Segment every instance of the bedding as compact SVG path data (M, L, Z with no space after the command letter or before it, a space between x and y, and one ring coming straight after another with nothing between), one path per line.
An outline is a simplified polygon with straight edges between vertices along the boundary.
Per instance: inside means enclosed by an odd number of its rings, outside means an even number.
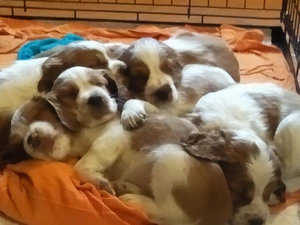
M44 162L36 160L32 160L9 166L0 174L0 209L6 216L0 215L0 224L12 224L16 221L30 225L79 225L84 224L144 225L149 224L146 215L139 209L126 206L115 197L104 192L87 183L81 183L76 177L72 168L74 160L67 163L51 162ZM263 43L263 32L257 29L244 29L228 25L223 25L219 27L198 27L190 26L161 28L149 25L142 26L132 29L121 30L101 28L81 23L68 23L64 25L57 26L35 21L18 20L14 19L0 18L0 68L11 65L17 57L18 50L29 41L47 38L62 38L67 34L71 33L90 40L101 40L106 42L119 41L126 43L130 43L138 38L145 37L152 37L162 40L167 38L173 33L180 29L185 29L196 32L222 37L233 50L240 64L241 83L259 82L273 82L284 88L295 91L294 79L282 53L277 47ZM267 225L283 225L293 225L300 224L298 217L298 203L300 199L300 193L296 187L289 194L287 203L271 209L273 213ZM300 181L296 186L300 187Z

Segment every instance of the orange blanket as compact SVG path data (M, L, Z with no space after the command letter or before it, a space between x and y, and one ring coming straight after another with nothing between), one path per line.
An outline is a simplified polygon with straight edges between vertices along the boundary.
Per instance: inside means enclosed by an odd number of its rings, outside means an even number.
M23 223L30 225L80 225L84 224L91 225L147 225L149 223L145 214L137 209L132 208L125 205L115 197L110 195L104 191L98 191L92 184L82 183L78 180L72 168L74 161L68 164L57 162L47 162L34 160L8 166L0 177L0 210L12 218Z
M91 225L101 224L128 225L142 225L148 223L146 217L141 211L126 206L115 198L102 191L98 191L90 184L82 184L74 175L71 164L31 161L9 166L0 177L0 211L17 220L29 225L80 225L84 223ZM6 66L12 63L16 57L16 53L20 46L30 40L49 37L61 37L68 33L74 33L91 40L118 41L129 43L141 37L153 37L161 40L167 38L180 28L175 27L167 28L160 28L153 26L141 26L135 29L117 30L98 28L86 24L76 23L71 23L59 26L55 26L39 22L8 19L0 18L0 67ZM241 81L245 83L254 82L272 82L291 90L295 90L294 82L284 57L279 49L274 46L262 45L263 33L259 30L247 30L227 25L215 28L203 28L188 26L182 28L201 33L219 36L226 40L234 51L240 63ZM293 195L288 202L289 204L299 200L299 193L297 198ZM288 204L278 208L280 210Z

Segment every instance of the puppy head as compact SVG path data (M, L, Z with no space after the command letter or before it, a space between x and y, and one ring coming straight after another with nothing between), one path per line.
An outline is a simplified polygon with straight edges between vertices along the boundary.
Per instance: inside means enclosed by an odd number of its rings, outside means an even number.
M279 161L270 146L257 137L255 133L251 131L235 131L231 132L214 129L214 130L199 132L191 134L189 138L183 145L184 149L190 154L195 157L212 161L219 163L224 173L232 197L232 201L235 212L234 216L231 222L232 225L264 225L268 214L268 205L275 197L282 201L285 201L285 186L281 179L281 171Z
M70 153L71 150L70 145L69 132L62 126L54 108L52 106L46 99L44 96L36 96L31 100L16 111L12 118L11 127L11 131L9 143L10 149L14 148L18 149L20 155L25 152L30 156L34 158L46 160L50 159L61 160ZM12 150L9 154L13 154ZM14 153L15 156L18 153Z
M138 97L150 102L155 105L166 104L177 100L177 87L180 83L181 79L181 74L182 68L177 58L176 52L165 44L152 38L142 38L133 43L124 53L119 59L126 63L127 69L123 71L123 75L125 76L128 90L134 92Z
M114 117L117 112L118 107L115 99L118 95L118 89L116 84L110 76L109 70L97 69L92 69L84 67L72 67L61 74L56 80L51 91L47 95L47 99L55 109L62 123L69 129L76 132L80 131L85 126L90 127L107 122Z
M126 45L119 44L115 44L111 43L106 45L99 42L93 41L81 41L72 43L62 48L57 49L55 53L50 55L48 59L44 63L42 66L43 75L41 79L38 84L38 88L39 92L49 92L51 89L56 78L65 70L72 67L77 66L82 66L97 69L104 69L108 70L113 74L117 73L120 68L126 68L124 62L118 60L112 57L119 56L125 49Z

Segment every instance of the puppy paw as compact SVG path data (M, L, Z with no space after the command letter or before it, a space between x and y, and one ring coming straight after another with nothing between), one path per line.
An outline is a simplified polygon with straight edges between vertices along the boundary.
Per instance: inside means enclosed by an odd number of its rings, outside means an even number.
M99 180L99 187L100 189L105 191L112 195L116 195L116 193L112 185L106 178L102 177Z
M136 186L127 182L123 181L115 181L111 183L114 190L115 190L116 196L119 196L130 193L139 194L141 194L141 190Z
M146 112L143 108L137 109L131 108L127 108L129 109L124 109L121 115L121 123L126 130L128 130L138 128L143 125L144 121L146 117Z

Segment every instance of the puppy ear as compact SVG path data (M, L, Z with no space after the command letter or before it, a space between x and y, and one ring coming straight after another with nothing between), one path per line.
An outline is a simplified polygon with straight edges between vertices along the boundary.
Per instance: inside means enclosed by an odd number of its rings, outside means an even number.
M105 74L103 75L106 80L108 81L107 86L106 86L109 91L110 92L112 96L118 96L118 88L116 82L107 74Z
M69 105L67 105L58 99L57 98L55 94L51 92L49 92L46 97L46 99L52 106L55 110L59 119L64 126L68 129L73 132L80 132L84 128L83 124L78 121L77 118L75 111L73 106Z
M203 132L199 132L199 131L191 133L186 141L182 142L182 146L186 152L196 158L208 160L214 162L235 162L235 158L231 151L229 147L228 138L229 138L227 133L223 131L214 130L207 132L208 131Z
M62 62L62 60L61 60L55 56L52 56L47 59L42 66L42 77L38 84L38 91L41 93L46 93L50 91L52 87L54 82L61 73L69 67Z
M281 179L277 181L277 188L274 193L281 203L284 203L286 200L286 186L284 182Z

